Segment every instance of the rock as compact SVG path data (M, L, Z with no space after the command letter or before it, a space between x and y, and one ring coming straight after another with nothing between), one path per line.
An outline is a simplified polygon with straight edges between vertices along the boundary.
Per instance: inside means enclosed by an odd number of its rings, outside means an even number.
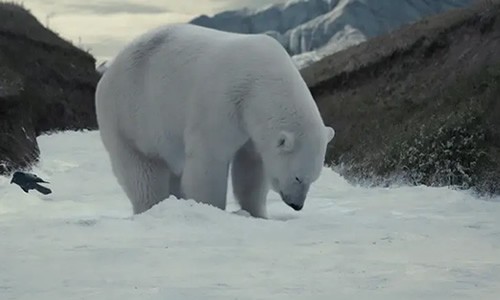
M310 87L326 123L336 129L336 136L328 152L328 162L350 181L383 184L399 182L437 186L456 186L462 188L471 188L481 193L500 194L500 38L500 0L482 2L468 9L453 10L425 20L329 56L302 70L302 75Z
M36 140L38 135L60 130L97 129L94 105L94 91L99 77L95 69L95 60L91 55L67 42L43 26L25 9L18 5L7 3L0 3L0 174L10 173L15 170L28 168L37 160L39 152Z

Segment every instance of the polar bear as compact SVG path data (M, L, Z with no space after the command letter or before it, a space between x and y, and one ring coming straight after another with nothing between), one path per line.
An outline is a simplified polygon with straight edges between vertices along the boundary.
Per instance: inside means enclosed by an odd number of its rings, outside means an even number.
M230 33L188 24L173 24L152 30L135 39L118 54L98 83L96 94L96 113L102 141L109 155L113 172L131 202L134 214L140 214L171 195L178 198L191 199L225 210L229 171L232 179L234 195L243 210L255 217L266 218L266 196L271 188L280 194L283 201L295 210L302 209L310 186L319 176L323 166L327 144L334 136L334 130L324 125L318 109L303 79L284 48L273 38L260 34L242 34Z

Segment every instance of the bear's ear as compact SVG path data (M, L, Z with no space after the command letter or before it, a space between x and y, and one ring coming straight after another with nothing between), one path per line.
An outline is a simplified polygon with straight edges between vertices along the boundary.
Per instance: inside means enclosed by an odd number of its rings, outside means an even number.
M328 126L325 126L327 139L327 142L329 142L334 138L335 134L335 132L333 128Z
M281 151L288 152L292 150L294 146L295 139L293 134L289 132L283 131L281 131L278 137L277 145L276 145L279 150Z

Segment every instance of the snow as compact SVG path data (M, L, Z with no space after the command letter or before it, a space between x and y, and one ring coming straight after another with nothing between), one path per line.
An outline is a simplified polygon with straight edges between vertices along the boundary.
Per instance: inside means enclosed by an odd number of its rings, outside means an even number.
M360 44L368 39L362 32L355 28L347 24L344 28L333 35L328 43L318 49L311 51L306 52L292 56L292 60L293 60L298 69L302 69L316 62L321 60L323 58L350 47Z
M273 193L269 195L270 220L254 219L239 213L230 193L230 204L227 212L191 201L168 199L142 215L132 216L130 205L111 173L108 159L96 132L68 132L38 138L42 153L41 163L32 171L49 181L53 194L45 196L32 192L26 195L17 186L9 184L10 178L0 176L0 300L113 299L440 299L498 299L500 289L500 198L480 199L467 192L443 188L416 187L366 188L351 185L327 168L312 188L303 211L294 213Z

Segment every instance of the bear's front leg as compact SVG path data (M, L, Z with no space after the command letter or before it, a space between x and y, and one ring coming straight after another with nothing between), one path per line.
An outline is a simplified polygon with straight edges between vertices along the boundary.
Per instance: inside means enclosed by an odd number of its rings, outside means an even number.
M250 141L239 150L234 157L231 171L234 196L243 210L247 211L251 216L259 218L267 218L266 199L269 189L265 176L264 168L262 160L260 156L256 151L252 142Z
M181 180L183 198L188 199L192 199L198 202L212 205L223 210L226 208L226 199L229 162L211 157L208 153L200 151L196 151L196 153L191 153L186 159L183 174Z

